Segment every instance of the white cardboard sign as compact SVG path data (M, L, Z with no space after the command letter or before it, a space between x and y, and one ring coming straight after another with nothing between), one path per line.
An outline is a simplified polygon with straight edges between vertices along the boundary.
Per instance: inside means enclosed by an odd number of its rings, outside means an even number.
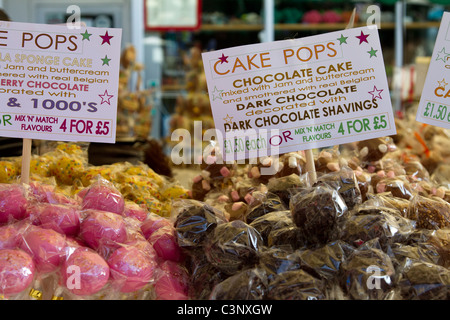
M65 26L8 22L0 22L0 136L32 139L115 143L119 72L122 29L83 27L79 29L70 29Z
M418 110L416 116L416 120L420 122L445 128L450 129L450 40L450 13L445 12L442 19L430 63L420 100Z
M223 137L222 151L226 160L237 160L254 157L255 153L279 154L341 144L383 136L396 134L393 112L377 28L361 27L297 39L243 46L203 53L203 60L211 106L216 128Z

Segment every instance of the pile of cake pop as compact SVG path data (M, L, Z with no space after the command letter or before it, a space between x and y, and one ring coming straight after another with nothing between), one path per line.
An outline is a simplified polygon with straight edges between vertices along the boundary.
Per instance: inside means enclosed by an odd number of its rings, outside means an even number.
M181 299L187 298L187 272L183 264L184 257L177 243L173 224L166 218L149 211L146 206L126 201L122 193L108 180L98 177L96 181L81 190L72 198L56 191L56 186L33 181L28 184L10 183L0 183L0 298L5 299Z
M222 160L219 149L215 148L206 156L197 176L192 180L191 199L176 200L172 217L179 245L186 256L186 266L190 274L189 295L192 299L232 299L237 300L270 299L450 299L450 160L449 153L450 135L448 130L416 123L411 114L397 119L397 135L372 139L346 145L314 150L315 179L306 169L306 158L304 152L293 152L276 156L261 157L243 165Z

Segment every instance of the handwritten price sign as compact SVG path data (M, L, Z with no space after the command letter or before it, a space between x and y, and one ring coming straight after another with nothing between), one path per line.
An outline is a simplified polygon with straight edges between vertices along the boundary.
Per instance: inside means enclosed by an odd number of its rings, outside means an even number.
M86 27L79 29L69 29L63 26L5 22L0 22L0 136L32 139L115 143L120 57L122 30Z

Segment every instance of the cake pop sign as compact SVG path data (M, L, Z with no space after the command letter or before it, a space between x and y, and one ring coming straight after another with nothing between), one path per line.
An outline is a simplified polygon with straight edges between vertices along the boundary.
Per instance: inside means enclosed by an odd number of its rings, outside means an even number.
M435 44L429 67L423 89L416 116L416 120L424 123L450 129L450 85L449 87L450 78L450 13L445 12L443 16Z
M122 29L84 27L80 29L69 28L65 26L6 22L0 23L0 136L33 139L115 143L121 41Z
M360 27L300 39L286 40L231 48L203 53L203 59L209 94L216 129L221 137L223 153L226 160L238 160L256 156L271 155L347 143L396 134L395 124L377 28Z

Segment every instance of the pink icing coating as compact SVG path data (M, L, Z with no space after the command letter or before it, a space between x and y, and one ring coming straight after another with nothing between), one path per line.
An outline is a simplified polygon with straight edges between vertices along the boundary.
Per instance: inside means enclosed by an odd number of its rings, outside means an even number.
M163 217L155 215L156 214L151 214L147 220L142 223L140 228L146 240L150 239L149 238L154 232L163 227L171 227L172 223L167 219Z
M33 280L35 271L35 266L33 260L29 254L19 249L2 249L0 252L0 294L9 295L13 295L21 292L29 286Z
M172 226L168 227L167 226L159 229L150 236L148 240L152 245L159 257L164 260L168 260L178 262L183 260L183 255L181 249L178 245L176 237L174 228Z
M157 279L154 286L158 301L159 300L188 300L188 291L187 287L188 279L188 274L181 266L176 263L172 261L166 261L161 264L158 270L158 274Z
M110 268L104 259L97 253L89 249L80 247L73 252L64 263L61 269L61 273L64 284L71 292L77 295L83 296L95 294L105 286L109 279L110 275ZM77 279L79 282L75 281L75 272L79 272Z
M80 227L81 220L81 216L80 212L76 206L70 205L46 203L42 203L35 206L33 206L33 210L30 210L32 215L36 213L36 220L37 224L44 228L51 229L63 234L71 236L78 234Z
M28 202L25 189L21 185L11 184L0 184L0 224L5 223L11 220L22 220L26 215L26 210Z
M123 195L113 187L99 183L90 186L87 191L84 195L82 199L82 209L92 209L105 211L112 212L118 214L122 214L125 206L125 201Z
M96 210L87 210L88 214L81 224L80 229L80 236L90 248L97 249L103 244L107 244L116 242L123 243L127 240L126 226L122 216L111 212Z
M140 221L144 221L147 217L148 211L143 207L133 202L126 202L125 205L124 210L122 214L125 217L132 217Z
M23 240L20 247L26 252L31 255L38 271L45 273L55 271L60 265L65 256L65 250L66 244L65 237L56 231L35 226L30 226L25 232L24 230Z
M19 233L14 225L6 225L0 227L0 249L13 249L19 246L20 244L20 237Z
M111 271L111 277L119 283L121 292L132 292L140 289L152 281L154 271L157 265L158 264L147 255L136 247L130 246L126 246L115 250L107 261Z

